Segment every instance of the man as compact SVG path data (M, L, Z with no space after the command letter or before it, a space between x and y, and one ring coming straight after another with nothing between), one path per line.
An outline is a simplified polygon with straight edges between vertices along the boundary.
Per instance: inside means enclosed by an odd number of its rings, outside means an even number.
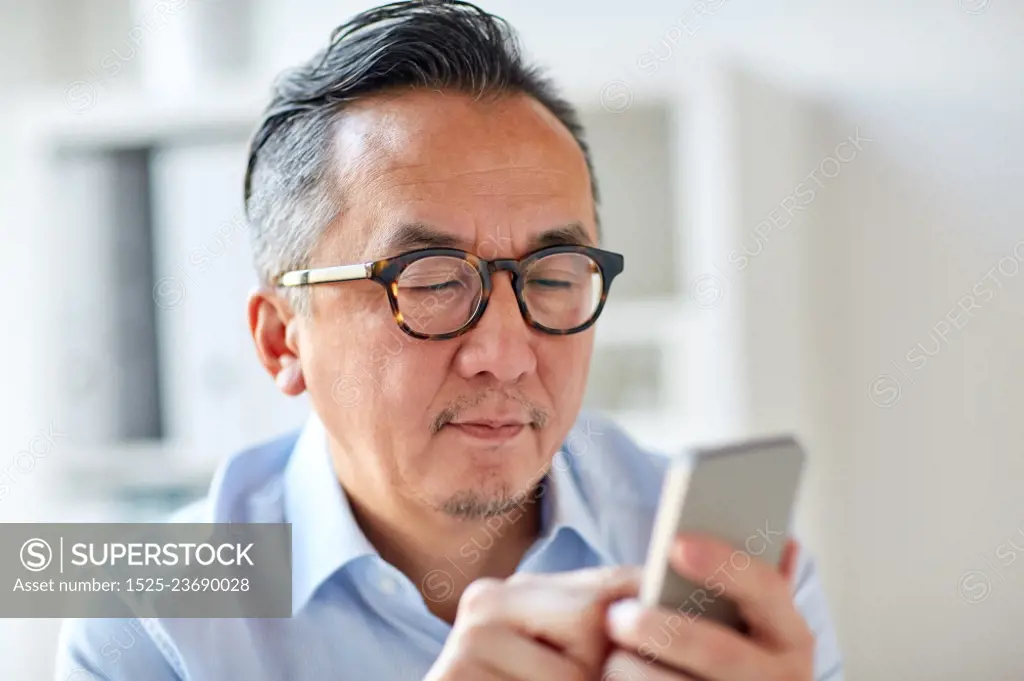
M781 572L756 560L722 580L751 627L747 636L672 611L642 608L636 603L637 575L650 535L666 460L643 452L609 422L579 413L593 346L593 326L623 259L598 247L597 190L577 115L537 71L523 63L509 28L500 20L466 3L395 3L361 14L335 32L327 50L280 81L252 144L245 194L261 287L249 298L249 323L260 362L287 396L308 392L316 413L302 433L238 455L224 464L205 502L186 517L211 522L290 522L293 529L293 618L276 620L78 620L65 624L57 678L155 681L385 679L457 680L678 679L807 681L841 678L839 655L812 561L789 547ZM674 566L695 580L706 580L730 560L730 548L693 536L679 539Z

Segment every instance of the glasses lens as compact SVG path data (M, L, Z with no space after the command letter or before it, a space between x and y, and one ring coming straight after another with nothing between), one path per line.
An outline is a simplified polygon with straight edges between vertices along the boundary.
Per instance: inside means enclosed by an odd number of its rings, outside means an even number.
M603 286L601 271L596 262L588 256L580 253L559 253L540 258L532 263L524 272L523 297L532 318L541 325L556 330L569 330L585 324L591 320L600 303Z
M476 311L481 301L482 282L478 271L469 263L461 259L445 256L434 256L418 260L409 265L398 278L398 307L406 324L416 332L433 335L449 333L457 330L467 323Z

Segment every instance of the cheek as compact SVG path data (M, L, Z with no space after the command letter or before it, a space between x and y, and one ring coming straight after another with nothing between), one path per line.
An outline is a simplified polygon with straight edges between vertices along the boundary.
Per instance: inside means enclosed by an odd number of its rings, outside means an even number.
M569 337L553 337L548 345L539 352L538 369L541 381L546 387L559 413L567 418L575 419L577 410L582 401L593 348L592 330Z
M337 333L323 332L312 343L316 348L311 365L304 367L309 375L306 386L320 413L337 425L336 436L343 432L361 432L378 441L374 446L383 446L379 438L395 441L393 445L424 433L437 407L437 396L445 382L451 358L442 344L420 341L405 335L388 316L380 324L375 320L360 325L358 334L347 333L339 327Z
M399 335L404 337L401 342L392 344L388 352L377 355L369 370L381 387L381 400L383 404L408 418L417 420L431 416L431 409L436 406L437 397L446 380L451 361L450 353L437 343L416 340L397 330Z
M329 305L323 304L303 350L303 366L310 395L323 409L321 413L333 413L334 417L346 422L366 419L368 410L374 412L387 408L386 401L400 393L391 384L390 376L401 362L411 340L396 326L388 311L376 309L354 291L347 297L340 296Z

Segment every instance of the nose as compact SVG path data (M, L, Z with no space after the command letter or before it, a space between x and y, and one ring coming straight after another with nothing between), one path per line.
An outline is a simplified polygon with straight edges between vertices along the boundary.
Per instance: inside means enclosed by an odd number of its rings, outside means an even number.
M502 383L514 383L536 369L536 356L532 345L533 333L523 318L508 273L500 272L493 276L493 289L485 312L474 328L466 334L455 361L457 371L467 380L483 374L489 374Z

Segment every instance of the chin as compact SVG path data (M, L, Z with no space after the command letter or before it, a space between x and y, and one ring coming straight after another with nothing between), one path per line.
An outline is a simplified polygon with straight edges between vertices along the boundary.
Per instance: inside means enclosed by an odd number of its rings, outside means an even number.
M516 453L508 452L500 461L495 461L492 452L466 452L465 467L461 468L461 474L457 484L457 490L475 489L481 494L497 497L521 494L527 492L544 473L548 466L531 450Z
M477 520L504 515L516 509L521 509L530 498L533 484L529 482L515 487L494 480L492 485L478 486L469 486L453 491L444 497L436 506L437 510L451 517L463 520Z
M499 514L521 504L548 469L550 461L539 453L537 448L531 442L531 446L509 447L465 447L448 450L451 455L437 472L448 475L444 478L443 489L432 495L438 508L450 515L467 518L478 518Z

